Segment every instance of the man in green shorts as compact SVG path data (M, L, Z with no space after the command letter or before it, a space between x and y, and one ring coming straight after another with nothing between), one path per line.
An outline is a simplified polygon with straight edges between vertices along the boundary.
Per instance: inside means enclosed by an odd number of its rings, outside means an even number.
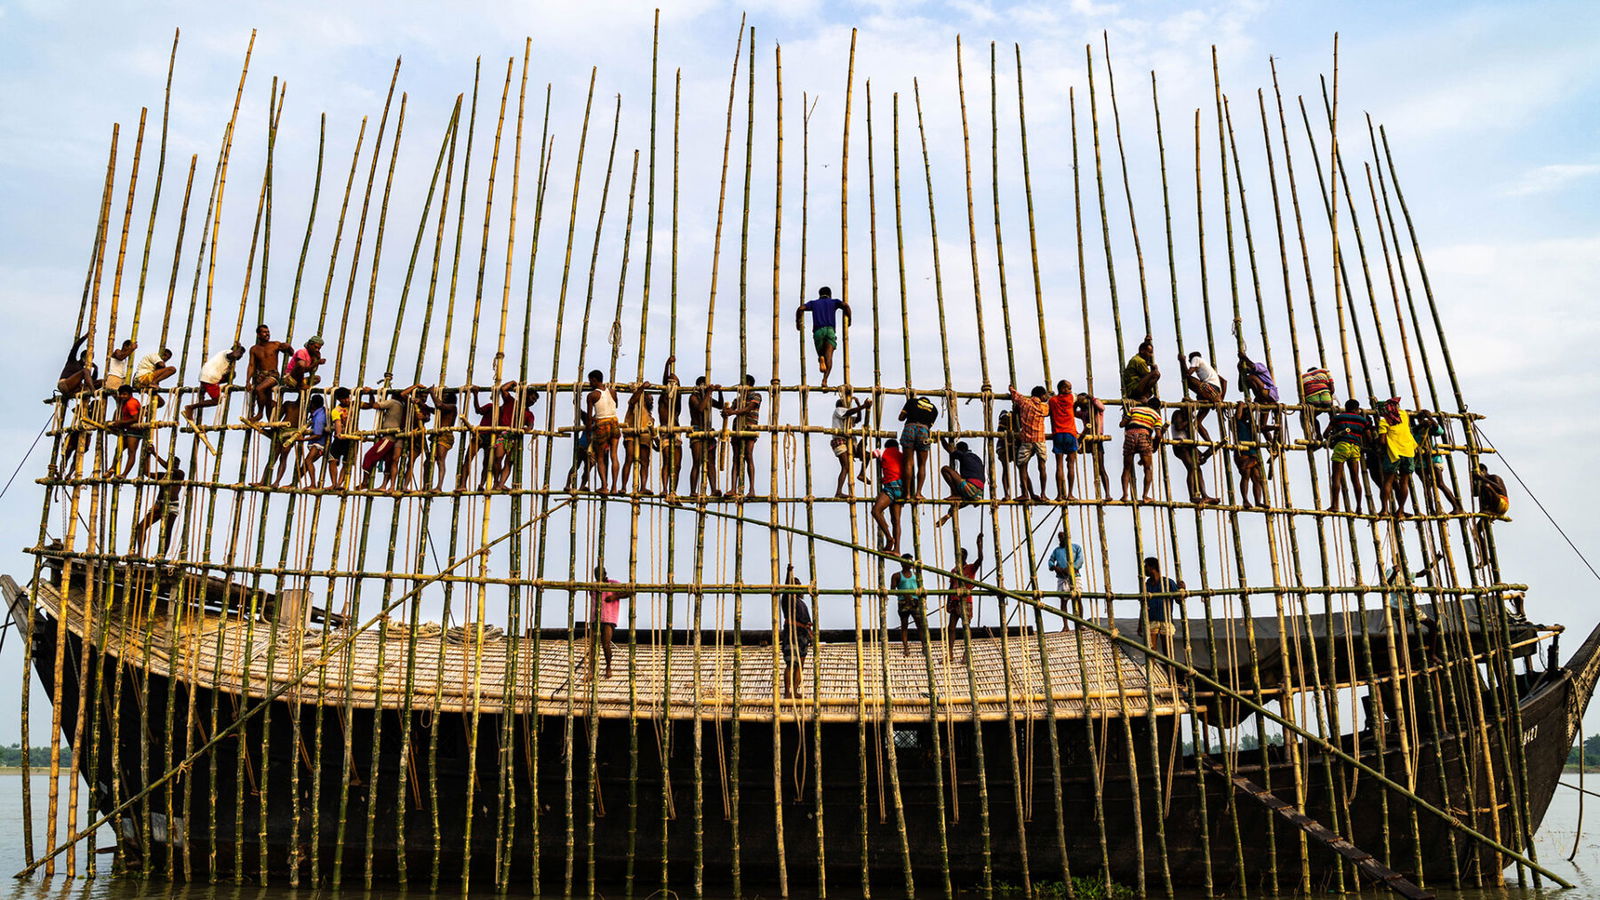
M832 296L830 287L819 287L817 299L800 304L796 312L796 328L801 331L805 312L812 313L812 333L814 345L817 352L822 387L827 387L833 364L834 353L839 344L838 312L842 311L844 324L848 325L851 320L851 310L847 303Z
M913 557L909 553L902 555L902 569L891 574L889 590L897 595L897 603L901 629L903 655L909 654L908 630L910 622L914 620L918 623L921 639L926 639L925 597L920 582L920 575L913 570Z

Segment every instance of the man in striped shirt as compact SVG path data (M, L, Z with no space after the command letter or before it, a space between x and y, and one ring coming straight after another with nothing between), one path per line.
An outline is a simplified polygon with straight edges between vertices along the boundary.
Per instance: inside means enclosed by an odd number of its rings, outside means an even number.
M1159 400L1152 399L1126 407L1120 424L1125 434L1123 452L1124 460L1121 501L1126 502L1135 486L1134 466L1136 461L1144 470L1144 487L1142 498L1145 502L1153 501L1153 461L1165 424L1159 413Z
M1046 454L1045 422L1049 414L1048 394L1043 386L1035 386L1028 397L1023 395L1012 384L1008 389L1016 411L1016 419L1020 437L1018 446L1017 463L1019 467L1021 496L1025 500L1043 499L1046 482L1045 458ZM1037 460L1039 486L1036 492L1029 477L1027 464L1030 459Z
M1362 513L1364 488L1362 463L1363 451L1370 441L1372 433L1371 419L1361 411L1359 401L1352 399L1346 402L1343 411L1332 414L1325 433L1331 452L1331 511L1338 511L1344 500L1347 483L1354 498L1353 510Z

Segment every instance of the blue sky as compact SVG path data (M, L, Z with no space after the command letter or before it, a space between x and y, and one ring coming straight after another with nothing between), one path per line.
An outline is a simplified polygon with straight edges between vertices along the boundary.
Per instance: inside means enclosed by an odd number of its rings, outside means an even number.
M1108 33L1153 296L1166 290L1147 72L1157 70L1175 202L1193 204L1192 110L1201 108L1209 191L1218 189L1209 47L1216 46L1244 157L1265 282L1279 280L1254 96L1275 57L1286 94L1312 103L1339 31L1342 141L1357 140L1363 111L1387 128L1470 409L1489 416L1484 428L1580 548L1600 558L1599 491L1584 469L1600 429L1584 411L1600 382L1594 297L1600 285L1599 145L1600 25L1585 4L1215 4L752 3L745 7L698 1L662 10L663 83L682 67L684 107L683 297L702 296L706 286L730 55L742 8L757 30L758 106L751 293L770 311L772 44L783 44L786 131L784 303L798 293L800 91L820 97L813 125L809 285L838 281L839 123L851 25L859 26L851 178L851 281L858 309L865 285L865 82L873 82L876 140L887 144L889 93L901 92L910 264L917 304L926 304L929 243L911 97L913 76L919 78L934 165L946 302L970 316L971 294L954 65L955 35L965 44L990 365L1002 366L988 204L987 61L989 41L999 42L1003 141L1012 141L1010 44L1020 42L1027 70L1030 137L1045 283L1075 302L1066 89L1077 88L1080 128L1087 127L1083 44L1093 42L1102 79L1101 30ZM377 118L395 55L409 115L380 282L386 304L397 290L440 133L456 94L470 89L473 58L484 59L479 142L510 56L520 61L524 34L533 39L519 234L528 235L543 85L551 83L556 159L535 292L540 303L552 297L588 67L599 67L574 265L585 266L615 96L623 105L594 328L609 327L630 151L647 146L650 11L628 2L437 8L423 4L74 6L23 2L0 6L0 278L0 307L13 335L0 411L0 469L17 465L46 416L42 405L72 334L112 121L122 123L121 191L140 105L151 109L132 253L141 248L172 28L182 27L164 191L146 303L163 301L184 167L198 154L195 208L200 209L251 27L259 28L232 164L218 268L216 345L233 328L263 156L261 134L272 75L288 82L275 166L275 235L269 306L280 323L304 219L321 112L327 112L328 172L307 281L321 291L333 205L361 115ZM1584 632L1594 625L1593 581L1519 487L1513 490L1514 522L1498 530L1507 579L1530 583L1533 616ZM27 576L41 493L29 480L45 463L37 452L5 498L15 514L0 526L0 561L12 575ZM1031 314L1024 239L1014 163L1002 172L1013 310ZM1134 290L1120 180L1106 169L1124 311ZM936 379L937 334L919 306L911 324L920 380ZM1086 184L1092 303L1106 294L1091 183ZM1099 332L1093 365L1068 361L1069 377L1114 378L1115 346ZM722 298L733 304L738 223L731 218L721 257ZM1016 336L1021 381L1037 381L1038 339ZM658 370L667 318L656 304L644 367ZM958 337L956 378L976 386L975 348ZM699 357L703 302L684 299L696 311L679 357ZM1291 119L1305 204L1312 167L1296 119ZM490 255L485 298L497 310L504 262ZM0 742L14 739L14 694L0 696ZM186 300L199 218L192 218L178 296ZM0 654L0 677L13 684L20 668L13 643ZM719 342L716 379L733 381L733 350ZM1074 315L1047 325L1051 341L1071 341ZM1186 304L1194 290L1184 250L1179 260ZM767 320L752 316L752 341L763 343ZM481 202L482 176L475 173L468 206ZM626 296L637 303L639 268L632 269ZM123 298L131 298L137 270L124 277ZM799 375L790 349L784 379ZM569 302L582 302L581 270ZM624 346L623 372L638 362ZM880 182L879 220L889 216ZM1104 106L1101 137L1112 140Z

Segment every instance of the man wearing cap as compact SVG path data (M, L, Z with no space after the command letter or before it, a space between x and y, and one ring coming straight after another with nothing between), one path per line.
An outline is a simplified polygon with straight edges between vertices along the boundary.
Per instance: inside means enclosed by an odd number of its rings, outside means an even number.
M303 347L293 353L284 370L284 387L291 390L306 390L320 381L316 371L325 361L320 352L324 342L319 335L308 339Z

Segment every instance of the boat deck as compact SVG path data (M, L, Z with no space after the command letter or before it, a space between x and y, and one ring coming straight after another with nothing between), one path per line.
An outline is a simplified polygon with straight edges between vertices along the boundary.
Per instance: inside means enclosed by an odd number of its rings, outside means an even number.
M1075 718L1148 715L1175 715L1187 711L1164 668L1127 653L1100 634L1085 630L1044 633L1045 666L1041 666L1038 634L973 638L970 676L959 646L948 660L944 640L936 637L930 646L934 690L930 691L929 665L916 638L903 653L894 628L889 641L870 633L860 642L825 642L813 648L804 670L804 699L788 700L773 697L780 678L771 644L735 646L727 632L703 631L699 645L642 643L632 648L619 635L612 678L587 679L584 635L511 637L496 633L480 641L453 641L434 624L413 629L397 622L355 633L340 629L289 633L271 623L189 609L137 619L114 613L110 621L88 621L76 594L65 621L75 634L92 631L108 653L144 663L151 673L258 699L287 686L283 700L304 703L345 703L394 709L532 713L683 719L696 717L750 721L856 721L858 714L896 721L928 721L931 703L940 719ZM39 607L59 619L62 604L57 590L46 583L37 592Z

